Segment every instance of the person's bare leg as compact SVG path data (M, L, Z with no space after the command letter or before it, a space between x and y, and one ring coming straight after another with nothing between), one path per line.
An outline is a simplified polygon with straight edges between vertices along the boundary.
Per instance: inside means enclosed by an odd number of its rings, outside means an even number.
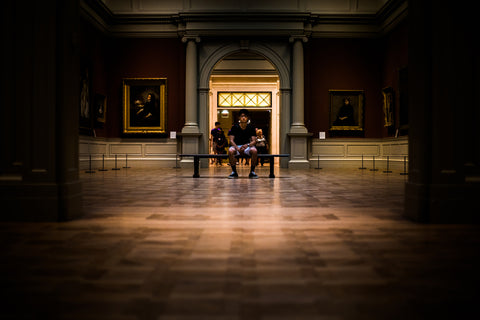
M255 147L251 147L250 150L251 161L251 165L252 171L254 170L258 160L257 155L258 153L256 148Z
M251 171L249 177L252 178L258 178L258 176L254 173L255 167L255 166L257 163L258 158L257 155L257 150L255 147L251 147L249 153L250 151L251 161Z
M230 165L232 168L233 169L236 165L236 157L235 159L236 150L233 148L229 148L228 152L229 156L229 161Z
M234 178L238 177L238 175L236 169L236 159L235 157L236 153L236 149L232 147L228 150L230 166L232 170L232 174L230 174L229 178Z

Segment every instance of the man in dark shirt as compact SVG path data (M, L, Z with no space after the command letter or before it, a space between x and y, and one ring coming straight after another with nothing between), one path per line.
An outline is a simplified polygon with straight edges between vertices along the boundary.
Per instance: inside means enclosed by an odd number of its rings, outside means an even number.
M257 149L255 148L256 136L255 128L248 123L249 113L245 108L239 111L239 122L233 125L229 133L230 143L231 145L229 149L229 159L232 171L228 178L238 178L238 174L236 168L236 161L235 156L247 156L251 157L251 169L249 177L254 179L259 177L255 173L254 169L257 162Z

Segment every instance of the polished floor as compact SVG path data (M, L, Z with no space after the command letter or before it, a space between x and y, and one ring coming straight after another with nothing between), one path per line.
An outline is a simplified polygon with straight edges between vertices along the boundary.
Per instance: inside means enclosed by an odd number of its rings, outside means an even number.
M200 169L201 178L192 179L192 169L147 169L133 168L81 174L84 192L84 218L62 223L0 223L1 271L1 298L0 319L166 319L190 320L213 319L271 320L302 319L479 319L479 261L480 227L468 225L421 225L402 218L404 186L407 176L352 168L337 169L331 168L303 170L276 169L276 179L268 179L268 166L258 168L259 180L248 179L247 167L239 167L240 179L228 180L229 168L225 166Z

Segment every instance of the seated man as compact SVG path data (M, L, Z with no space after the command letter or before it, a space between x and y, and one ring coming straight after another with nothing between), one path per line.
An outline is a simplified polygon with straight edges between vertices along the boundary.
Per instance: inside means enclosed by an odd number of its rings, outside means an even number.
M231 145L228 151L230 164L233 172L229 176L229 178L238 178L238 174L236 170L236 161L235 156L247 156L251 157L251 171L248 178L258 178L254 171L257 160L257 149L255 148L256 138L256 132L254 127L248 123L249 113L247 109L241 109L239 115L239 122L233 125L229 133L230 143Z

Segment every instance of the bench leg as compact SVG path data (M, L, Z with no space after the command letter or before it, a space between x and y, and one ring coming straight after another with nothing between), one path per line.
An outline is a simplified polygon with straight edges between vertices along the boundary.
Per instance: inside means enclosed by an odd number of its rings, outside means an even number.
M193 178L197 178L201 177L199 175L199 157L196 157L195 155L194 160L194 171Z
M272 156L269 160L269 164L270 170L269 178L275 178L274 171L274 159Z

